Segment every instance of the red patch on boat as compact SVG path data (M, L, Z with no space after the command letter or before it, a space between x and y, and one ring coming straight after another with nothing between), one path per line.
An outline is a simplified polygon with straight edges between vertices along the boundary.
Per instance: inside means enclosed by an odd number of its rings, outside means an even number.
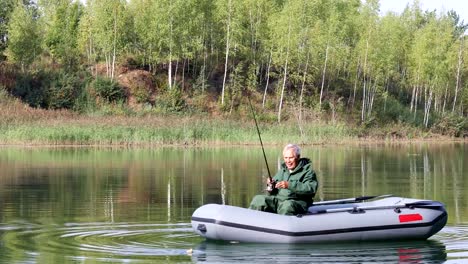
M399 215L399 219L400 223L409 222L418 221L423 220L423 219L422 215L418 214L408 214L404 215Z

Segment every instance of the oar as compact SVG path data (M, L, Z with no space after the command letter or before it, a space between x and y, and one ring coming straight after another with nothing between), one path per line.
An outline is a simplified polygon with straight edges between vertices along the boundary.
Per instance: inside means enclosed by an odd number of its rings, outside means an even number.
M376 198L377 199L389 197L394 196L391 194L384 194L386 195L372 196L363 196L352 198L348 198L336 200L323 201L319 202L315 202L314 201L313 206L318 205L340 204L352 203L359 202Z
M335 208L320 210L315 213L319 214L326 213L343 212L350 211L357 213L363 212L367 210L379 210L386 209L409 208L422 208L435 209L439 208L443 206L443 204L439 202L427 200L422 200L424 201L419 201L415 202L402 204L388 205L362 206L358 206L342 208Z

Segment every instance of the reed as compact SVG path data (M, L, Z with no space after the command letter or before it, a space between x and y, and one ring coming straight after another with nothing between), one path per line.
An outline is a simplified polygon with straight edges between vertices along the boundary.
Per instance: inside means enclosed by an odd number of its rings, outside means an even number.
M115 119L116 123L110 121L100 122L101 118L91 118L87 120L81 118L73 121L68 119L56 120L42 120L37 122L0 124L0 144L29 144L52 145L227 145L246 145L257 144L258 139L253 125L248 122L234 121L228 121L220 119L212 120L188 118L176 120L172 117L167 117L165 121L160 117L154 122L148 122L149 118L127 120ZM331 126L324 124L307 125L302 129L306 131L302 135L289 124L269 124L261 126L263 140L265 144L282 144L288 142L297 142L305 144L323 143L333 141L340 141L354 137L344 126Z
M118 115L108 115L95 113L86 115L64 110L43 110L29 107L20 101L9 96L4 90L0 88L0 144L41 145L258 145L258 138L254 122L250 117L229 118L221 117L215 118L201 115L163 114L151 114L138 116ZM319 121L298 123L293 121L280 123L259 121L259 126L264 143L269 145L293 142L304 144L311 144L332 142L336 143L345 140L357 139L356 133L345 125L340 123L334 125Z

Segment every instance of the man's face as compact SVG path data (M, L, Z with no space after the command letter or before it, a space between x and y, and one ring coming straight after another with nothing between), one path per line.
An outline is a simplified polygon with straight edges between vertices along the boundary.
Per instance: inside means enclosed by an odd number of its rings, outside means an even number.
M297 166L298 162L298 158L295 154L293 149L288 149L283 152L283 156L286 167L290 170L292 170Z

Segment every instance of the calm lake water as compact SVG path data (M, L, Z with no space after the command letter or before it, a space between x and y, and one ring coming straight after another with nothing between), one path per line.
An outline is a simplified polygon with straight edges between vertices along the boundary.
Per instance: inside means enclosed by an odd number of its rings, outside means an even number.
M262 192L267 173L260 147L198 148L80 148L4 147L0 149L0 263L220 263L232 262L255 263L365 263L369 262L408 263L468 263L468 173L464 170L468 163L468 145L461 143L445 144L424 144L385 146L304 146L303 155L312 159L321 185L316 200L338 199L366 195L391 194L399 196L437 200L446 204L449 217L447 226L427 241L306 245L232 244L210 243L193 233L190 225L191 215L196 208L207 203L221 203L246 207L255 194ZM282 147L267 147L266 152L272 174L276 171Z

